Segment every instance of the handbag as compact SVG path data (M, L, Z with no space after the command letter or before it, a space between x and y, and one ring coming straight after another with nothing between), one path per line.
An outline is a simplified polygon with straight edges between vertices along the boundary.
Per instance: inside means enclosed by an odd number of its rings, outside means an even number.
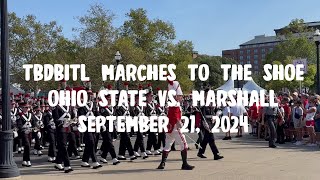
M295 119L300 119L301 117L301 115L296 112L296 108L295 107L295 111L294 115Z

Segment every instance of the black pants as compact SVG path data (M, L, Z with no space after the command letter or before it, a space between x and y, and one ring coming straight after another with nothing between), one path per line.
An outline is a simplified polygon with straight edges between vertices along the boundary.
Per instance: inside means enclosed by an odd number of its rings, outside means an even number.
M158 135L157 149L161 149L161 143L163 148L164 146L165 148L165 141L166 135L165 137L165 132L160 132Z
M113 129L115 130L112 132L112 137L113 139L117 139L118 133L116 130L116 127L115 124Z
M77 148L81 146L81 135L79 134L82 134L78 131L73 131L75 135L76 145Z
M119 155L124 156L125 156L125 152L127 148L128 151L130 156L133 156L134 154L134 153L130 139L130 138L127 132L124 132L120 133L120 140Z
M85 147L82 160L84 162L89 162L89 158L93 159L92 160L92 162L97 162L97 158L95 152L95 146L96 138L95 133L87 132L85 132L84 135L84 139Z
M30 149L31 141L32 133L26 134L23 132L22 133L21 131L20 136L22 140L22 143L24 147L23 157L23 161L30 161Z
M75 156L79 156L79 154L77 150L76 141L76 136L75 132L71 132L69 133L68 134L68 142L69 142L68 146L67 150L68 148L68 153L70 157L74 154Z
M266 116L266 121L267 121L270 132L269 139L269 146L275 145L275 140L274 142L276 131L274 120L275 122L275 116Z
M141 152L145 152L144 142L143 135L141 132L136 132L137 135L136 140L134 146L134 151L137 152L139 151L139 148Z
M57 147L58 151L56 161L57 164L61 164L64 163L64 167L68 167L70 166L70 162L68 153L67 148L67 143L68 137L70 133L65 132L57 131L57 139L58 139L57 143Z
M20 135L17 136L19 137L14 138L13 148L13 152L16 152L17 151L17 147L20 148L22 147L22 140Z
M56 157L56 134L57 133L48 131L47 133L47 137L49 144L48 156L51 157Z
M100 138L100 133L95 133L95 153L98 147L98 145ZM100 147L100 149L101 149L101 148Z
M198 138L196 142L198 144L200 144L202 142L203 136L202 138L202 133L200 131L198 134Z
M46 142L49 142L48 138L49 136L47 131L43 128L41 129L41 133L43 137L41 139L41 145L44 146L46 145Z
M146 150L148 150L146 151L151 150L152 146L154 149L155 150L157 150L157 140L156 133L152 132L149 132L148 135L147 145Z
M207 144L209 144L210 147L213 154L216 155L219 153L217 146L216 146L214 137L213 133L211 133L207 131L206 132L205 130L204 135L202 142L200 144L202 148L200 148L198 154L204 154L206 149Z
M40 143L41 145L41 138L39 138L37 134L39 133L37 132L32 132L32 136L35 140L35 142L34 149L37 150L41 150ZM39 132L41 133L40 130Z
M284 131L284 124L280 125L282 126L278 125L276 130L277 132L277 140L279 143L283 143L284 141L285 136Z
M101 133L103 140L101 147L101 149L103 152L101 156L101 157L105 159L106 158L108 153L110 153L110 154L112 158L112 159L116 158L115 148L114 148L112 136L110 132L106 131Z

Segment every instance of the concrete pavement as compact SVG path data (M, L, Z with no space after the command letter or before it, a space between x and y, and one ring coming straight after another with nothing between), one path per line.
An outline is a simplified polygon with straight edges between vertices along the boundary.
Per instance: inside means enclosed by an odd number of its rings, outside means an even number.
M271 149L267 147L268 143L263 140L258 140L253 137L245 136L245 137L228 141L217 140L217 145L221 153L226 158L214 162L212 154L208 146L206 153L207 159L201 159L197 158L197 151L192 143L189 144L192 149L188 153L190 164L197 167L192 171L180 171L181 165L180 151L170 152L165 170L157 170L156 168L160 162L161 157L151 157L145 160L139 159L133 162L125 161L116 166L110 165L106 165L100 169L96 170L83 168L80 167L80 160L72 161L72 166L75 171L69 174L57 171L53 169L53 165L46 162L47 155L39 158L32 156L32 159L37 158L36 162L32 161L34 166L30 168L21 168L22 179L27 180L68 180L101 179L124 180L122 179L142 180L146 179L150 180L165 179L181 179L192 180L199 179L203 180L210 179L251 180L270 180L284 179L297 180L316 180L320 179L320 173L319 169L320 159L320 152L318 147L295 146L291 143L282 145L275 149ZM19 167L21 167L20 158L16 156ZM221 134L217 137L221 139Z

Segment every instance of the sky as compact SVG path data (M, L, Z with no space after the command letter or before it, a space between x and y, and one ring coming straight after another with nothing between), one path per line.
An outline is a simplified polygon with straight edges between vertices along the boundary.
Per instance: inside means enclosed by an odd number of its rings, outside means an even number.
M296 18L303 19L307 22L316 21L320 21L320 0L219 0L138 0L8 0L8 8L9 12L14 12L21 17L30 14L35 15L39 21L44 22L57 21L59 25L63 27L63 33L67 38L72 38L74 34L71 28L80 26L75 18L84 15L92 4L99 3L116 15L116 18L113 23L115 27L120 27L126 19L125 15L130 9L143 8L147 10L149 17L153 19L158 18L172 23L175 27L177 40L191 40L194 44L195 50L201 54L216 55L222 55L222 50L231 49L236 49L241 44L252 39L257 35L274 35L274 29L280 28L289 24L291 20Z

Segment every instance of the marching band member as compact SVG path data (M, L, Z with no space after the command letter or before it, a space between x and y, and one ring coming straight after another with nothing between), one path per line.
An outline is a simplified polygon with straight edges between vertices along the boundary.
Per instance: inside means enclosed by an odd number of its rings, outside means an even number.
M49 104L45 103L45 107L43 115L44 124L44 128L47 134L49 144L48 155L48 162L54 162L56 158L56 125L55 125L51 110L49 106Z
M166 140L165 132L163 131L158 133L158 137L157 148L160 153L162 153L162 151L163 151L161 147L165 148L163 147L165 147L165 138ZM160 103L156 104L156 111L158 116L167 116L166 111L165 113L165 108L160 106ZM159 92L159 89L158 90ZM161 145L162 143L162 146Z
M211 106L213 105L211 103L210 106L205 106L201 107L201 111L203 116L201 123L201 129L203 132L204 136L202 141L200 144L201 148L199 149L198 154L197 156L201 158L207 158L203 155L205 152L208 142L214 156L214 160L218 160L223 158L223 156L220 156L219 153L218 149L215 143L214 136L211 130L214 126L215 122L214 123L213 117L215 114L215 107ZM205 89L205 99L207 96L208 91L209 93L209 89Z
M22 141L18 134L17 127L17 122L18 108L16 106L15 100L14 98L11 102L11 112L10 110L12 123L14 134L14 139L13 152L16 152L17 149L19 154L20 154L22 150L21 148L22 146ZM17 147L18 145L18 149Z
M160 155L162 154L158 151L157 140L156 133L154 132L150 132L149 130L148 135L148 137L146 151L147 155L152 155L151 150L152 146L154 149L154 155ZM149 87L146 99L147 99L147 105L145 109L145 115L150 117L151 116L157 116L156 112L156 108L154 103L153 102L153 93L150 85L148 85Z
M55 122L56 126L57 139L58 139L57 143L57 147L58 151L56 159L56 163L54 167L59 170L64 170L65 173L68 173L73 171L73 170L70 165L69 152L68 154L67 147L68 138L70 135L70 125L71 119L75 119L75 115L70 106L65 106L57 105L59 106L55 107L52 113L53 118ZM63 85L64 85L63 90L65 90L66 86L65 81L62 81ZM75 142L69 140L69 146ZM62 162L64 163L64 167L62 166Z
M148 157L148 155L147 155L145 150L143 134L139 131L141 130L139 128L137 133L136 131L136 140L134 146L134 155L137 157L141 157L142 155L143 159L149 158ZM131 115L141 117L139 116L144 116L144 108L143 106L139 106L139 97L138 93L135 97L135 102L136 102L135 106L131 107ZM141 154L141 156L138 152L140 148Z
M43 122L43 115L39 106L36 106L34 109L35 113L34 111L33 115L35 118L36 122L36 126L37 128L32 133L35 140L34 151L34 155L38 155L39 156L43 155L40 145L41 141L42 134L41 133L41 129L45 128L44 127Z
M118 161L113 143L112 134L113 133L109 131L109 122L107 121L105 125L106 126L102 128L101 136L102 134L103 141L100 149L101 149L102 152L100 162L104 163L108 163L106 159L108 153L110 153L110 154L112 158L113 165L116 165L120 163L120 161ZM107 106L103 108L101 106L100 110L100 114L105 117L110 116L115 116L114 107L110 106ZM110 95L107 95L106 98L110 103L111 99Z
M81 167L90 167L89 162L88 164L90 157L92 161L92 165L93 169L97 169L102 167L102 166L97 160L96 153L96 148L95 144L96 140L96 137L94 132L90 132L86 131L85 133L84 131L84 140L85 146L83 155L82 160ZM90 116L94 116L98 114L94 114L92 110L93 108L93 102L91 101L89 101L85 107L80 107L79 110L79 116L85 116L89 117ZM87 127L88 125L88 121L84 121L84 125L85 123ZM87 90L88 94L89 94L93 93L89 90Z
M184 135L181 133L180 128L182 127L181 120L182 113L181 112L181 108L179 103L181 103L183 94L182 91L181 87L178 81L172 81L168 80L168 91L172 90L176 91L176 94L175 99L178 103L177 102L176 106L172 106L168 108L168 119L169 117L168 131L166 135L166 145L162 153L162 160L159 166L158 165L158 169L164 169L167 158L171 148L172 144L176 141L179 143L180 147L182 160L183 162L181 170L190 170L194 169L194 166L189 165L187 162L187 151L188 147L187 142Z
M120 135L120 144L118 156L118 160L126 160L125 153L126 150L128 150L130 158L130 160L134 160L138 158L134 155L134 153L133 148L131 142L130 137L128 133L129 132L121 132ZM122 105L116 109L116 115L119 116L130 116L129 108L126 105Z
M29 105L25 102L19 105L22 109L22 113L17 117L17 124L19 136L21 137L22 141L24 147L23 158L22 166L31 167L30 156L30 147L32 131L36 126L36 121L34 117L30 111L30 109Z

